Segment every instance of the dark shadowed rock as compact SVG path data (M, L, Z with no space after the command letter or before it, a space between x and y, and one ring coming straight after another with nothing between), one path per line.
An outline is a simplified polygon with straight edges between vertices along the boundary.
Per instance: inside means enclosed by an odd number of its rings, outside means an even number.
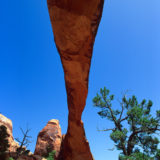
M63 142L61 152L59 159L66 160L93 160L88 141L86 140L84 128L81 119L82 113L84 109L86 101L88 90L88 80L91 60L93 47L98 27L102 14L104 0L48 0L48 7L56 45L60 55L65 75L65 81L67 93L68 107L69 111L68 124L68 129Z

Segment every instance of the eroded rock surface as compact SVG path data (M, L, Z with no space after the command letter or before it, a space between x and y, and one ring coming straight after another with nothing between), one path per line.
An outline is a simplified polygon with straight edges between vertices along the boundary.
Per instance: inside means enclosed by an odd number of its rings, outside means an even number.
M93 48L94 42L98 27L102 14L104 0L48 0L48 7L56 45L60 55L64 71L68 102L69 115L68 120L68 129L62 145L61 153L61 157L58 159L67 160L94 160L90 151L89 144L86 139L82 121L81 120L82 113L84 109L86 101L88 90L88 79Z
M57 120L50 120L47 124L40 132L38 135L37 140L36 146L34 154L37 155L43 156L41 157L47 156L48 153L54 150L56 151L56 157L55 155L56 160L59 154L60 150L60 149L62 138L61 129L59 123L59 121Z
M7 133L9 134L8 141L10 145L9 150L11 152L15 152L18 147L19 147L18 143L14 141L13 135L12 132L13 126L12 125L12 121L6 117L4 115L0 114L0 126L3 125L7 128Z

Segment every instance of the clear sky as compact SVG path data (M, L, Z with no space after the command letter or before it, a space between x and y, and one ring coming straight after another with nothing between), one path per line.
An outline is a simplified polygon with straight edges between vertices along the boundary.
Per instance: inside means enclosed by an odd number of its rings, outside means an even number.
M12 120L13 124L13 131L14 137L21 137L21 133L18 127L26 128L27 124L32 129L30 133L33 142L28 148L34 151L37 135L50 119L59 119L63 133L66 133L67 125L67 112L66 94L64 80L64 76L60 59L53 38L52 30L46 4L46 0L5 0L0 2L0 112ZM91 66L89 82L89 91L85 110L83 114L83 119L85 127L87 139L89 140L92 153L93 153L95 160L117 160L119 152L107 150L113 148L113 144L109 137L109 133L97 131L97 126L102 129L110 127L108 121L97 116L97 109L92 106L92 99L101 87L105 86L115 94L117 99L121 97L121 92L129 89L131 94L135 94L140 100L143 98L150 99L154 102L153 111L160 108L160 16L160 0L106 0L102 19L96 39Z

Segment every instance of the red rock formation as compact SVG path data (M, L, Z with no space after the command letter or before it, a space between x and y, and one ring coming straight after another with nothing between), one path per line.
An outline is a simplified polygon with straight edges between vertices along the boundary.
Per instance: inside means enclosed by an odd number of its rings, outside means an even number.
M92 54L93 46L99 23L101 18L104 0L48 0L48 7L56 44L58 50L61 58L65 75L65 80L67 93L69 114L68 123L68 128L67 133L63 142L60 159L67 160L94 160L90 151L89 144L86 139L82 121L81 120L81 116L85 106L88 89L88 79L91 60Z
M57 120L50 120L44 128L40 132L38 136L35 150L34 154L36 155L45 156L50 152L54 150L56 151L56 155L55 158L57 158L59 154L61 143L62 138L61 129L59 123L59 121Z
M8 141L10 145L9 150L11 152L15 152L18 147L19 147L18 143L15 142L13 137L12 130L13 126L12 128L12 121L6 117L4 115L0 114L0 125L4 125L7 129L8 135L9 133Z

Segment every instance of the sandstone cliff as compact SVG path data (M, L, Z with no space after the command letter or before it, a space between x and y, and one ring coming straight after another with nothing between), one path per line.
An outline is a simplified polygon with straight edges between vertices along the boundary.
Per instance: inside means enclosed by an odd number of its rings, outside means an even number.
M62 138L61 129L59 123L59 121L57 120L50 120L45 127L41 130L39 134L38 134L36 146L34 154L37 155L39 155L43 157L47 156L48 153L54 150L56 151L55 159L57 159L58 156L60 151L61 144Z
M0 114L0 125L4 125L7 129L7 133L9 134L8 141L10 145L9 150L11 152L15 152L17 148L18 147L19 147L18 143L14 141L13 135L12 132L13 126L12 125L12 121L6 117L4 115Z
M60 55L64 71L65 77L65 81L67 93L68 107L69 111L68 122L68 128L67 133L62 144L61 153L59 159L66 160L93 160L88 141L86 140L85 133L81 119L82 113L84 109L86 101L88 90L88 79L93 47L98 27L102 14L104 0L48 0L48 7L56 45Z

